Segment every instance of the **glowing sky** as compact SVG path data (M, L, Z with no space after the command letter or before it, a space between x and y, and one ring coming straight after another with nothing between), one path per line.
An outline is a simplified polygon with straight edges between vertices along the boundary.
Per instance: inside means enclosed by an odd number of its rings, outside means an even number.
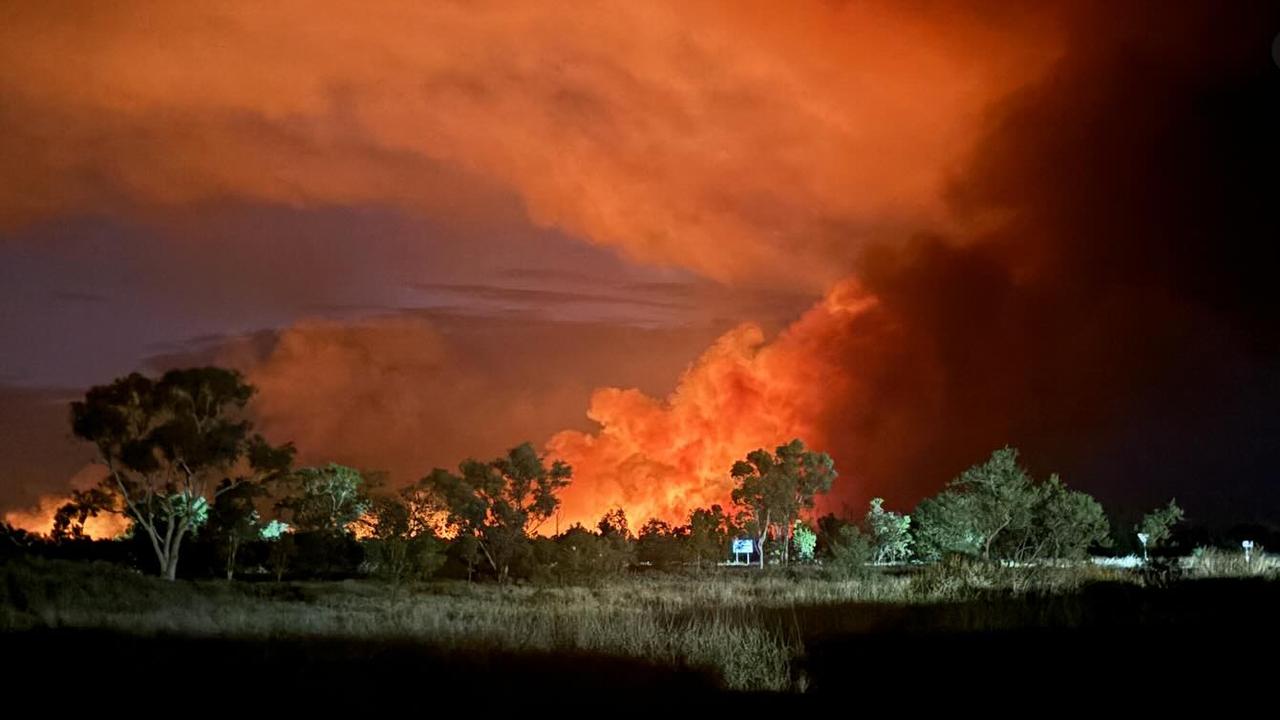
M209 361L240 367L260 389L254 417L274 439L297 441L304 460L386 469L401 481L530 439L580 467L565 508L582 519L613 504L671 516L722 496L726 460L797 434L835 455L843 477L832 508L880 494L906 506L997 446L1019 444L1031 465L1122 503L1156 503L1171 494L1198 499L1205 512L1267 517L1275 507L1250 503L1277 469L1277 341L1259 247L1279 236L1274 206L1280 73L1269 56L1278 14L1264 3L1113 9L1102 3L1010 9L997 2L320 3L4 3L0 13L0 430L0 508L30 508L65 489L91 455L66 438L64 403L88 386L130 371Z

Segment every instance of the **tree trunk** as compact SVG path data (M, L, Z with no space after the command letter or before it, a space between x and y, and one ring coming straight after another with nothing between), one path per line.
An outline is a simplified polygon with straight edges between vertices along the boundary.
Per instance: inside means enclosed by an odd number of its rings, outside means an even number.
M995 539L1011 522L1011 518L1006 518L1004 522L990 534L986 540L984 550L984 557L986 561L991 562L991 549Z
M764 568L765 550L765 540L766 534L761 534L757 541L757 549L759 561L759 566L762 570Z
M168 577L169 559L169 554L157 548L156 552L158 564L158 575L163 578L172 579Z
M793 529L793 523L788 524L784 539L783 559L784 565L789 565L789 553L791 544Z
M168 550L167 564L165 570L165 579L172 581L176 580L176 571L178 564L179 552L182 541L186 531L186 526L180 526Z
M235 564L239 543L239 539L233 539L230 546L228 559L226 567L226 579L229 581L233 580Z

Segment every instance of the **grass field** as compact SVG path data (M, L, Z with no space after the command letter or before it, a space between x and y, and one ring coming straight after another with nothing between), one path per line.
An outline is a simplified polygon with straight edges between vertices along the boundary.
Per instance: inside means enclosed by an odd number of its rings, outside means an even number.
M679 687L687 689L765 691L835 691L850 672L862 678L894 672L893 668L926 659L925 668L953 662L963 674L967 660L1010 642L1012 657L1056 646L1176 642L1231 642L1233 638L1274 636L1273 612L1280 594L1272 566L1227 567L1217 558L1217 572L1251 577L1196 577L1195 566L1179 580L1164 581L1129 570L1083 565L1045 568L1012 568L963 563L883 570L855 579L831 579L810 568L787 571L723 568L699 576L639 571L585 586L423 583L393 595L385 585L367 580L320 583L162 581L115 565L19 559L0 566L0 628L9 647L37 657L67 650L90 656L107 650L133 664L207 663L210 672L231 661L305 681L342 674L357 664L365 674L430 678L457 685L480 684L480 678L516 673L529 685L569 671L586 685Z

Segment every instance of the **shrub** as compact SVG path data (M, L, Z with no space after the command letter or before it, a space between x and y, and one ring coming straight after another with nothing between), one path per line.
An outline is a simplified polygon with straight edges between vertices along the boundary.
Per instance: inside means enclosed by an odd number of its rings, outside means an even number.
M827 564L833 576L846 578L866 576L869 572L868 564L872 558L873 550L873 541L853 525L845 525L837 530L836 535L831 542Z

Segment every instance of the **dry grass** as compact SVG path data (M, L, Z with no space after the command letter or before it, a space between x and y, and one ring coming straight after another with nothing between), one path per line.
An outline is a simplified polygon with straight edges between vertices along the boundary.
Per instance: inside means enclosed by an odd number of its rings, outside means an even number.
M726 689L795 690L794 668L807 633L867 629L902 607L938 606L949 624L976 631L1037 619L1021 613L1020 597L1066 597L1089 582L1141 583L1140 573L1082 563L1027 568L952 561L916 569L874 573L859 579L832 579L815 567L783 571L723 568L695 576L661 573L629 574L595 586L495 585L443 581L418 585L392 602L387 587L372 581L285 583L167 582L112 565L29 560L0 564L0 631L34 628L76 628L108 630L144 636L168 635L262 640L307 638L411 641L448 651L567 652L592 653L714 673ZM1205 575L1274 573L1275 560L1259 559L1247 566L1228 557L1201 556L1194 572ZM1014 599L1001 610L992 606L992 598Z
M22 562L0 568L0 631L34 628L94 628L146 635L264 639L294 638L418 640L435 648L463 651L487 650L597 653L665 665L712 671L729 689L784 690L790 686L790 665L799 650L777 629L754 624L728 607L697 617L687 613L691 600L680 597L679 587L643 582L594 589L578 588L501 587L448 582L428 584L392 603L384 586L372 582L306 583L282 585L251 585L216 582L170 583L106 565ZM656 585L659 590L639 596L636 591Z
M1183 561L1183 566L1191 576L1203 578L1256 577L1280 578L1280 556L1267 554L1260 548L1256 548L1247 560L1243 550L1228 551L1216 548L1198 548L1192 555Z

